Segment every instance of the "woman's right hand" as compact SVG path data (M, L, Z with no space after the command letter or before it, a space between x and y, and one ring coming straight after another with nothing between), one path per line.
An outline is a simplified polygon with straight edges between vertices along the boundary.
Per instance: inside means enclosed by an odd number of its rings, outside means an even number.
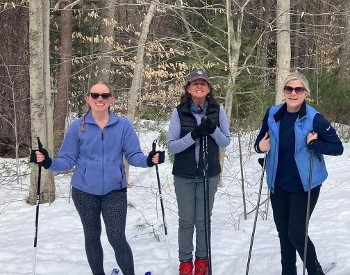
M259 143L259 147L260 151L265 152L269 151L270 149L270 138L268 132L267 132L264 137L263 137Z
M36 163L40 166L45 167L43 168L47 169L51 166L52 162L52 160L49 155L48 151L44 148L40 148L39 150L35 151L36 159Z
M39 151L35 151L36 157L36 162L38 163L42 163L40 162L44 161L45 157L44 154L43 154Z

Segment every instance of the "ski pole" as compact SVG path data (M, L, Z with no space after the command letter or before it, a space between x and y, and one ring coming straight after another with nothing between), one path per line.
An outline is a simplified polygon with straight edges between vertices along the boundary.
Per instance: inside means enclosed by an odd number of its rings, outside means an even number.
M36 206L35 225L35 233L34 240L33 259L33 274L35 275L36 261L36 254L38 235L38 224L39 214L40 196L40 191L41 177L41 173L42 169L41 165L39 165L38 170L37 190L36 199ZM42 147L42 143L40 141L39 137L37 137L38 147L39 151Z
M261 164L262 168L262 173L261 173L259 190L256 208L255 215L251 237L250 245L249 250L247 263L246 268L246 275L250 274L249 273L250 262L251 258L253 245L256 228L258 214L260 203L261 196L263 183L264 176L265 170L267 153L266 152L263 159L263 163Z
M207 256L207 261L208 275L212 275L211 249L211 231L210 216L210 212L209 205L210 207L209 192L208 171L208 159L207 136L202 137L203 162L203 179L204 201L204 211L205 233L206 246Z
M163 223L165 236L167 245L168 257L170 267L171 275L173 275L172 261L171 256L169 241L168 236L167 226L165 217L165 213L162 195L160 179L159 173L158 164L155 165L158 185L158 189L161 207ZM156 151L156 146L157 140L154 140L152 146L152 150L155 151Z
M308 236L309 223L310 213L311 193L312 176L313 170L313 156L314 154L312 150L311 149L310 156L310 162L309 175L308 186L307 205L306 219L305 230L304 250L303 261L303 275L307 274L306 273L306 266L307 256Z

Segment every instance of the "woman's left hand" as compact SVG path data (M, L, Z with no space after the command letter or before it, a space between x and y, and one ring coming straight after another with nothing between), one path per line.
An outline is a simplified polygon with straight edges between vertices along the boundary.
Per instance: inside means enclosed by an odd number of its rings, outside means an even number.
M154 165L163 163L165 160L165 152L163 151L151 151L148 156L147 161L148 166L151 167Z
M318 133L313 131L311 133L310 131L307 135L307 144L311 143L310 142L310 141L315 140L318 138Z

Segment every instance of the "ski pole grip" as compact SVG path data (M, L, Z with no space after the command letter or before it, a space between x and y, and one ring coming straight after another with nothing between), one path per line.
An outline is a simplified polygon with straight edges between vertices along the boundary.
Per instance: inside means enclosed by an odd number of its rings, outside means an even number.
M156 144L157 140L154 140L152 144L152 151L154 151L155 153L156 149Z
M39 150L43 148L41 147L43 147L39 137L37 137L38 147Z

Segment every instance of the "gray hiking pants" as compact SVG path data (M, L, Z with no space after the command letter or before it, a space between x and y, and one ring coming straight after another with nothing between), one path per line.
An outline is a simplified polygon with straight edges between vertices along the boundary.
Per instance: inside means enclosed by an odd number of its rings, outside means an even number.
M186 261L192 259L192 253L194 249L193 242L194 229L196 228L196 245L195 256L199 258L206 258L207 255L206 250L205 229L204 208L204 179L191 179L174 176L174 183L178 206L179 225L178 232L179 258L180 261ZM211 217L215 194L217 190L217 186L219 181L220 176L219 174L208 179L209 191L209 207L210 215Z

